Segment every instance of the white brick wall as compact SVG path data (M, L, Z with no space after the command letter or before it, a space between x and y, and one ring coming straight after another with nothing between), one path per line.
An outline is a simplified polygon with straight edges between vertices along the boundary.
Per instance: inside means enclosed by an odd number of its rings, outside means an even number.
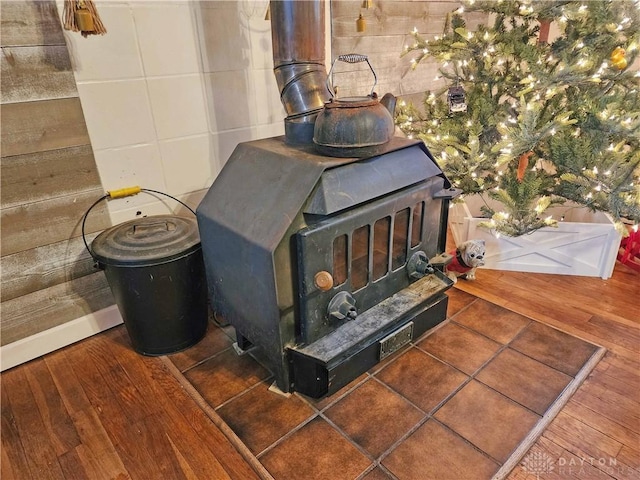
M282 134L284 113L272 69L270 22L264 19L268 0L219 1L167 0L163 1L145 0L115 1L104 0L95 3L107 31L106 35L83 38L79 33L65 31L83 109L103 187L107 190L135 185L170 193L195 207L237 144L241 141ZM168 213L167 208L153 196L142 194L108 203L113 224L133 218L139 211L143 214ZM57 3L62 17L62 2Z

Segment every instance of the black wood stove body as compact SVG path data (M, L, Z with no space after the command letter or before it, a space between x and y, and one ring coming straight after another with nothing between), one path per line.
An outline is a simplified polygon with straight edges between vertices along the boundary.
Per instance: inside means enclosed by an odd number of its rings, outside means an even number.
M235 328L240 349L252 348L252 353L273 373L278 387L284 392L297 391L316 398L332 394L365 371L445 319L447 303L446 290L453 284L441 271L450 258L444 253L449 200L457 194L422 142L395 137L375 155L367 158L338 158L319 155L312 146L291 146L281 136L239 144L197 209L212 310Z

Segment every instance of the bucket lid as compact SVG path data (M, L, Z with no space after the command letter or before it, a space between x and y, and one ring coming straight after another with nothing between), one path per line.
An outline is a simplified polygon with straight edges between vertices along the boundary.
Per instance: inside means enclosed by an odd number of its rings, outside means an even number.
M196 219L169 215L159 215L135 219L112 227L98 235L92 242L92 250L96 259L101 263L114 266L139 266L155 264L168 261L195 250L199 247L200 241Z

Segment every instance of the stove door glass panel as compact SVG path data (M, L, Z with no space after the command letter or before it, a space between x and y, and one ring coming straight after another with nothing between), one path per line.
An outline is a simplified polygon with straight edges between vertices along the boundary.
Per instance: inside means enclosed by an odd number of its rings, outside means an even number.
M396 213L394 221L393 234L393 244L392 267L393 270L400 268L405 264L407 257L407 244L410 208L406 208Z
M343 284L347 279L347 270L348 266L347 251L347 234L341 235L335 238L333 242L333 286L335 287Z
M387 216L375 222L374 227L373 261L372 281L375 281L383 277L389 270L388 266L390 238L391 216Z
M411 248L418 246L422 240L423 216L424 202L418 202L413 209L412 222Z
M363 287L368 283L369 246L369 245L369 226L365 225L353 231L352 244L351 280L352 287L354 291L358 290Z

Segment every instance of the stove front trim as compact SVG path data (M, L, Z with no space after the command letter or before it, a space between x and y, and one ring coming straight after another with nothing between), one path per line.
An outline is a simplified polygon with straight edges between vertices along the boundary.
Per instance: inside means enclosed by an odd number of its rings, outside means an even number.
M295 391L313 398L321 398L333 394L380 362L380 348L379 341L396 330L400 330L408 323L413 322L413 339L417 339L428 330L434 327L446 319L449 297L444 294L437 296L406 317L402 318L394 326L395 330L382 330L359 350L355 351L349 355L339 357L328 362L306 355L301 351L294 349L290 350L290 355L295 387Z
M380 341L400 330L413 321L413 340L446 319L448 296L444 293L453 283L437 269L434 274L426 276L359 315L356 320L347 322L330 334L307 346L289 348L289 355L295 390L313 398L320 398L332 394L380 362Z

